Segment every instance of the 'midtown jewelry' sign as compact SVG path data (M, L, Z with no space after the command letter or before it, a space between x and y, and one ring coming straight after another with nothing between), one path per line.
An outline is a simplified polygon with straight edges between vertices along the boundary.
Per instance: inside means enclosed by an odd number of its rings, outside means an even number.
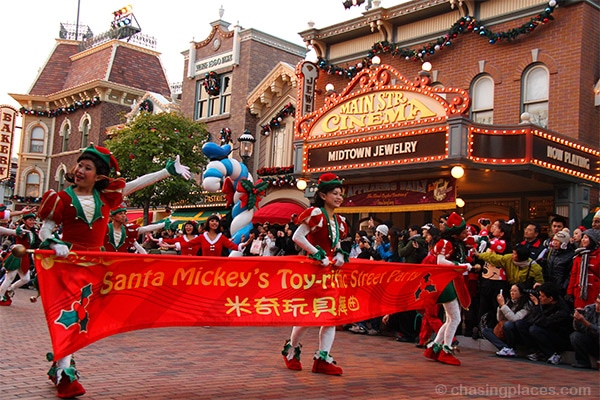
M305 169L310 172L318 172L330 170L340 170L362 168L424 162L443 159L447 154L446 140L447 140L446 130L443 128L427 130L428 133L409 135L397 133L376 136L374 140L366 140L362 138L306 145L305 152Z

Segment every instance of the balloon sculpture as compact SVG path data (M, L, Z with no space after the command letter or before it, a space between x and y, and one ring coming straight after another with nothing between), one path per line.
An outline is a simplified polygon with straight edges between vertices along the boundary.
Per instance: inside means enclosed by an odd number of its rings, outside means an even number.
M261 198L265 193L268 182L259 180L254 184L252 177L248 170L247 166L234 159L228 157L232 150L231 145L227 144L220 146L212 142L207 142L202 146L202 151L210 161L206 167L203 177L202 186L205 191L215 192L221 189L226 196L228 208L233 205L230 231L232 241L239 244L243 237L248 238L253 226L252 221L254 210ZM235 251L230 255L239 255Z

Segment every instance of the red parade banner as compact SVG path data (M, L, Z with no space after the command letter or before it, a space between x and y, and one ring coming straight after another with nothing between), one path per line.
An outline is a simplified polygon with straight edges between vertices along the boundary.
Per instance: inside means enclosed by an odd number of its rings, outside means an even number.
M402 311L424 308L435 301L447 284L456 278L461 278L464 267L392 263L353 259L340 268L322 267L304 256L258 257L198 257L167 255L150 255L92 252L73 252L66 258L56 258L53 252L37 250L35 254L40 290L55 357L60 358L110 335L141 329L177 326L330 326L341 325Z

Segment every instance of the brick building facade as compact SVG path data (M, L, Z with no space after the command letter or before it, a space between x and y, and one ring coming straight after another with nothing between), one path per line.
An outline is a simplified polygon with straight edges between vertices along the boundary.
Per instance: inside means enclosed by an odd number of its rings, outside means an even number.
M388 199L379 203L369 203L358 197L347 199L339 212L348 214L355 229L371 215L381 221L390 219L400 227L436 220L441 213L457 209L472 223L482 216L516 218L519 223L533 219L546 228L553 215L566 216L572 229L598 205L600 122L600 24L600 6L597 1L492 0L483 2L415 0L387 8L376 6L357 18L322 29L312 28L300 33L306 43L314 48L317 57L313 61L319 70L314 92L314 112L307 112L301 103L308 91L302 70L298 68L299 91L296 124L296 174L314 178L323 170L335 170L345 181L349 192ZM432 118L424 118L422 112L391 123L373 122L378 116L371 110L356 105L381 93L400 93L440 111ZM417 191L400 190L425 181L431 188L443 181L451 196L442 201L424 200L426 196L411 198ZM379 145L393 145L407 153L377 161ZM337 156L347 156L363 148L374 155L368 160L339 162ZM465 172L461 179L450 177L452 166L461 166ZM427 84L422 84L424 62L431 63ZM453 109L456 98L470 106L466 109ZM465 205L457 208L454 203L455 197L463 198ZM329 83L336 89L333 94L325 89ZM345 126L332 126L339 120L346 122ZM381 63L373 66L374 55Z

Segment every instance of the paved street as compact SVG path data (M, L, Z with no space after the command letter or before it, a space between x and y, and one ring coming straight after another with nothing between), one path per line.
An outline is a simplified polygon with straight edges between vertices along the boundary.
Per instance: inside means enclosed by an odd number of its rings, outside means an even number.
M82 399L246 399L399 399L464 398L479 399L502 398L600 398L600 374L596 371L574 369L567 365L554 366L518 359L513 360L501 359L489 351L477 349L475 340L458 336L461 342L461 367L448 366L425 359L421 351L412 344L396 342L392 337L357 335L342 330L337 333L333 354L345 371L342 377L311 374L312 354L316 348L317 328L309 330L304 339L304 371L296 372L286 369L279 352L289 333L289 328L249 327L195 327L191 328L166 328L137 331L106 338L78 352L76 358L87 393ZM45 374L51 363L45 361L45 355L51 348L41 303L30 304L29 297L35 292L19 288L11 307L0 307L0 330L4 347L0 362L0 399L54 399L55 391Z

